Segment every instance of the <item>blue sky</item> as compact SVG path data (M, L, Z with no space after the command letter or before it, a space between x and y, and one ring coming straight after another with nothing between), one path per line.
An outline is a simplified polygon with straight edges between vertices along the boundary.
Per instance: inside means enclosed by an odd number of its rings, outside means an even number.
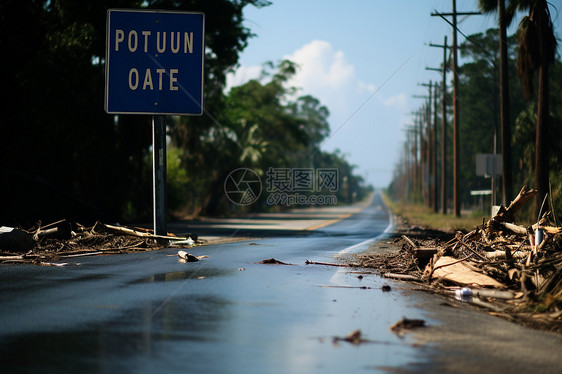
M301 88L300 94L312 94L329 108L332 136L321 146L326 151L341 150L367 182L377 187L386 187L391 180L394 167L398 161L404 138L403 128L414 122L411 112L420 108L424 100L411 96L427 94L427 89L418 84L441 80L438 72L427 71L425 67L438 67L442 61L442 49L429 47L429 43L442 44L445 34L450 45L452 38L452 27L439 17L430 16L432 11L451 12L452 0L350 0L346 1L324 0L280 0L267 7L259 9L249 6L244 11L245 25L258 35L251 39L248 46L241 55L239 69L228 77L228 85L237 85L257 77L263 63L288 58L300 64L300 70L291 84ZM466 35L482 32L496 25L495 16L475 15L466 17L458 16L458 28ZM457 11L477 11L477 0L457 0ZM560 29L558 10L550 7L557 35ZM512 34L522 15L518 16L508 33ZM465 38L459 34L459 44Z

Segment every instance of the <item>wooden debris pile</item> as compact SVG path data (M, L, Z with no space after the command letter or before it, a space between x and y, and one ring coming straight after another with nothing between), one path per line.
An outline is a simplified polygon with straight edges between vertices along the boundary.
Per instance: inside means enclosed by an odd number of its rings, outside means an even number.
M537 223L527 227L516 225L515 220L517 211L536 195L537 191L529 189L525 186L508 208L501 207L498 213L486 223L464 235L458 233L454 238L439 248L435 248L436 252L425 267L423 278L430 283L435 280L448 282L461 286L504 288L521 291L528 299L537 301L549 298L557 303L562 301L562 228L554 226L549 222L550 212L545 213ZM413 242L410 251L419 250Z
M360 266L363 267L375 269L386 277L396 279L416 281L421 281L423 271L420 267L419 260L414 256L413 251L410 251L406 245L403 245L401 250L397 254L370 255L362 256L360 259Z
M39 223L37 228L26 230L0 227L0 263L31 263L43 265L59 265L61 260L80 256L118 254L140 251L150 251L169 247L188 248L198 244L204 244L194 235L179 237L169 233L165 236L153 234L153 230L141 228L131 228L106 224L98 222L93 227L86 227L77 223L72 225L67 219L43 226Z

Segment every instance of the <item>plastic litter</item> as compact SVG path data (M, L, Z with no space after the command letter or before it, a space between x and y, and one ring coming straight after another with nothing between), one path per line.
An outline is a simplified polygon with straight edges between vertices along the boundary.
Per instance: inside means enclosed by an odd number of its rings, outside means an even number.
M457 300L464 301L468 301L472 298L473 294L471 289L466 287L455 291L455 297Z

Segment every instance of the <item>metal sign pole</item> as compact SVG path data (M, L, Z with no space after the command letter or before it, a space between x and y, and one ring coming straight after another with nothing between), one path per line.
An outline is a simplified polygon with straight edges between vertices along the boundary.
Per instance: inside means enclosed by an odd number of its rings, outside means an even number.
M127 114L152 115L153 139L153 204L154 234L159 235L167 235L166 218L167 207L166 194L166 130L165 123L166 115L203 115L203 97L205 21L205 14L197 12L127 9L109 9L107 13L106 36L106 76L104 108L108 114ZM166 48L167 35L171 36L170 42Z
M154 115L152 120L153 140L153 203L154 225L154 235L167 235L166 220L166 213L167 209L166 205L166 136L165 115Z

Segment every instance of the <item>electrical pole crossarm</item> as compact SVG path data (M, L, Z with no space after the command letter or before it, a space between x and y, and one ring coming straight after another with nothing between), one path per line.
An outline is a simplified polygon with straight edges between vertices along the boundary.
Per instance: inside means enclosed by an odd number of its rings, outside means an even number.
M431 13L431 16L441 16L441 17L445 16L464 15L482 15L482 12L462 12L446 13L448 12L443 13L435 11L436 12Z
M453 47L451 46L445 45L441 45L430 43L429 46L431 47L446 48L450 49Z
M456 22L454 21L452 22L445 18L447 16L453 16L455 20L457 15L480 15L483 13L479 12L463 12L443 13L438 13L434 12L436 13L431 13L431 16L439 16L455 29L457 29Z

